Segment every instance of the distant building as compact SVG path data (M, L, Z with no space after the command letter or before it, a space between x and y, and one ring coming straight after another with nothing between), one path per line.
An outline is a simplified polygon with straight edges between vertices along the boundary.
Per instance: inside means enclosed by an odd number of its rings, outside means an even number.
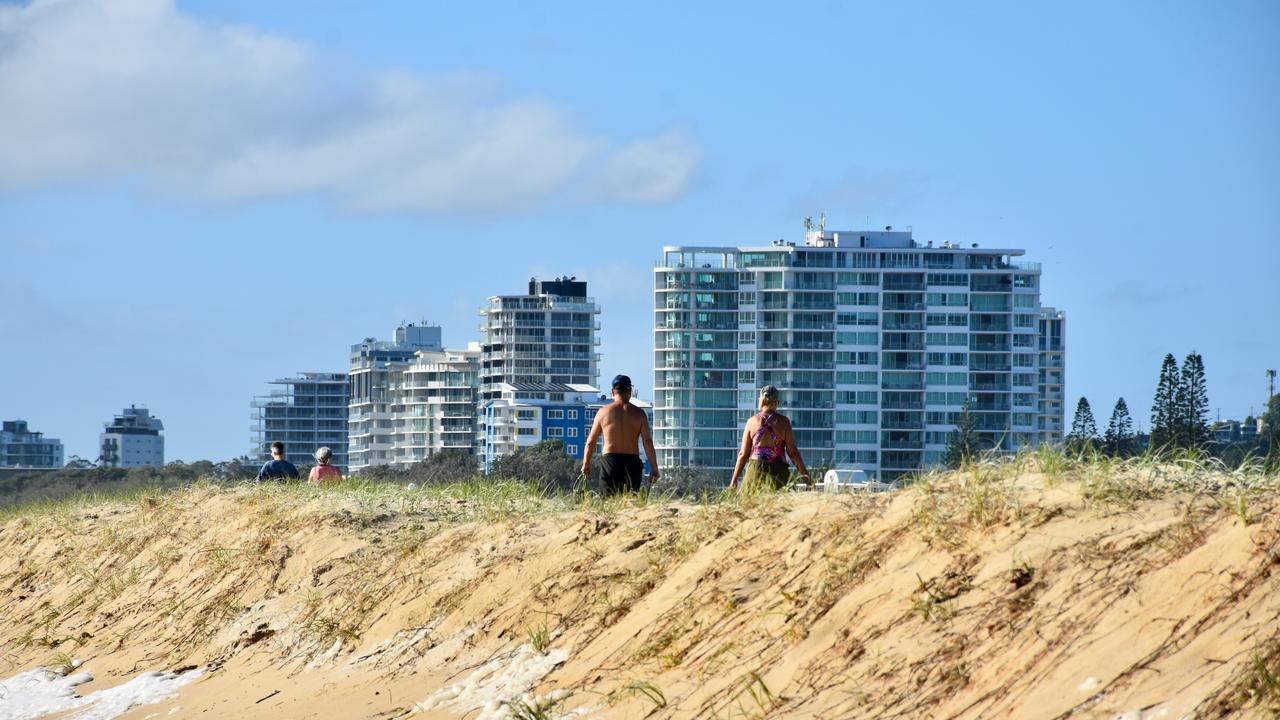
M378 463L401 468L426 460L436 453L447 451L463 451L476 458L478 465L483 443L477 431L477 399L479 387L480 346L473 342L467 349L418 350L409 361L387 363L385 396L387 430L385 447L377 445Z
M1045 306L1040 308L1039 325L1039 338L1040 352L1038 418L1039 442L1046 444L1059 444L1063 442L1065 431L1065 312L1052 307Z
M443 352L441 327L437 325L404 324L396 328L393 341L379 341L372 337L350 347L348 414L347 420L349 468L354 471L373 465L386 465L392 462L393 423L391 391L392 377L415 359L415 354L420 351Z
M11 468L58 468L63 466L64 449L61 440L43 437L43 433L29 430L26 420L13 420L0 423L0 467Z
M967 401L971 409L980 446L1010 451L1061 436L1062 340L1040 344L1041 327L1062 330L1062 313L1043 311L1040 300L1041 265L1019 260L1024 250L916 242L910 229L828 231L824 222L807 222L803 246L781 241L754 247L698 245L666 247L654 271L655 437L662 467L698 466L722 471L725 479L734 465L745 422L755 413L760 386L773 384L781 390L781 408L793 422L798 445L809 467L832 465L861 469L886 482L942 463L948 439ZM1040 374L1042 355L1057 365ZM1050 418L1041 423L1041 395Z
M1211 424L1210 433L1213 442L1220 444L1228 444L1240 442L1250 442L1258 437L1262 423L1260 419L1250 418L1243 422L1232 420L1218 421Z
M100 434L99 445L100 450L99 463L102 467L132 468L144 466L164 467L164 449L163 424L159 419L151 416L148 409L131 406L114 417L112 421L104 424L104 432Z
M251 457L264 462L271 459L270 444L278 440L285 443L285 459L294 464L310 465L315 463L313 454L318 447L327 446L332 452L331 464L344 470L348 467L348 377L345 373L303 372L296 377L273 380L267 384L277 387L268 394L252 399Z
M481 403L501 397L501 385L527 383L597 385L599 356L596 352L599 308L587 294L587 283L571 278L542 281L530 278L527 295L492 296L479 313L486 319L479 329L484 333L481 362Z
M583 456L585 443L597 411L612 401L592 385L541 383L503 383L498 386L500 397L487 403L484 408L484 469L487 474L498 458L545 440L561 440L568 456L579 459ZM652 423L652 403L634 398L632 404L643 408Z

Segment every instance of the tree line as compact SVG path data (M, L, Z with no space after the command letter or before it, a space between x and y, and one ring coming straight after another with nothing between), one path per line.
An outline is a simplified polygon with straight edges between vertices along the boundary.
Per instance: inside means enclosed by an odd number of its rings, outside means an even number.
M1114 457L1129 457L1145 451L1160 458L1185 453L1214 453L1230 466L1237 466L1249 456L1265 457L1269 467L1280 468L1280 394L1270 398L1263 419L1263 430L1253 439L1232 444L1216 443L1209 424L1209 403L1203 357L1193 350L1184 360L1180 368L1173 354L1167 354L1162 363L1151 413L1150 433L1146 436L1138 435L1126 399L1117 398L1105 430L1100 433L1091 405L1086 397L1081 397L1076 407L1070 431L1064 439L1066 448L1072 452L1099 453ZM949 435L943 462L948 468L957 468L981 453L973 416L966 398L954 429ZM1251 416L1245 423L1256 422Z
M1067 449L1074 451L1091 451L1117 457L1127 457L1140 452L1139 441L1145 440L1145 451L1160 458L1187 453L1219 455L1230 465L1237 465L1250 455L1268 458L1268 465L1280 466L1280 395L1270 398L1263 419L1263 430L1255 438L1232 444L1217 443L1210 428L1206 375L1202 356L1193 350L1184 360L1180 368L1173 354L1167 354L1163 360L1152 405L1149 435L1144 438L1134 433L1132 419L1123 396L1117 400L1106 430L1100 436L1089 400L1083 396L1077 404L1070 432L1065 439ZM1245 418L1245 424L1256 423L1256 417Z

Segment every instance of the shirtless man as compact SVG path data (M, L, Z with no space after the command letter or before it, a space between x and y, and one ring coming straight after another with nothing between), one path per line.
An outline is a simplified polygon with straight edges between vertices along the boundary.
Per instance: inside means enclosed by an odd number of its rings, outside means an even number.
M648 421L644 411L630 403L633 389L631 379L625 375L616 375L612 382L613 402L599 410L585 444L582 466L583 476L590 476L591 460L598 440L603 433L604 443L601 467L606 493L638 492L642 487L643 465L639 453L639 442L642 438L650 463L649 483L654 484L660 476L657 465L657 457Z

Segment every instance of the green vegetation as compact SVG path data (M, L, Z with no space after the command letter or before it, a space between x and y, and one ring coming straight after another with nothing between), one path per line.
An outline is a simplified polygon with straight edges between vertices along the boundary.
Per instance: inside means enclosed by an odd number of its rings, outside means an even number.
M947 469L958 469L968 462L977 458L979 454L978 439L975 422L971 409L969 400L966 396L955 428L949 435L943 463Z
M1125 400L1122 396L1117 401L1103 438L1103 448L1106 453L1114 457L1126 457L1132 454L1134 440L1132 420Z
M1074 450L1079 451L1097 447L1099 443L1098 432L1094 416L1087 398L1081 397L1078 402L1072 424L1071 430L1066 439L1068 447Z

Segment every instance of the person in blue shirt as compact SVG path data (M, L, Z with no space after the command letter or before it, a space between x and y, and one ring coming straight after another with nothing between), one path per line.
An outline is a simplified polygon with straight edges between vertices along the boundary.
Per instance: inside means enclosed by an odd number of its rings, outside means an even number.
M283 442L276 441L271 444L271 452L273 459L264 463L257 476L258 481L273 479L299 479L300 475L296 467L284 459L285 450Z

